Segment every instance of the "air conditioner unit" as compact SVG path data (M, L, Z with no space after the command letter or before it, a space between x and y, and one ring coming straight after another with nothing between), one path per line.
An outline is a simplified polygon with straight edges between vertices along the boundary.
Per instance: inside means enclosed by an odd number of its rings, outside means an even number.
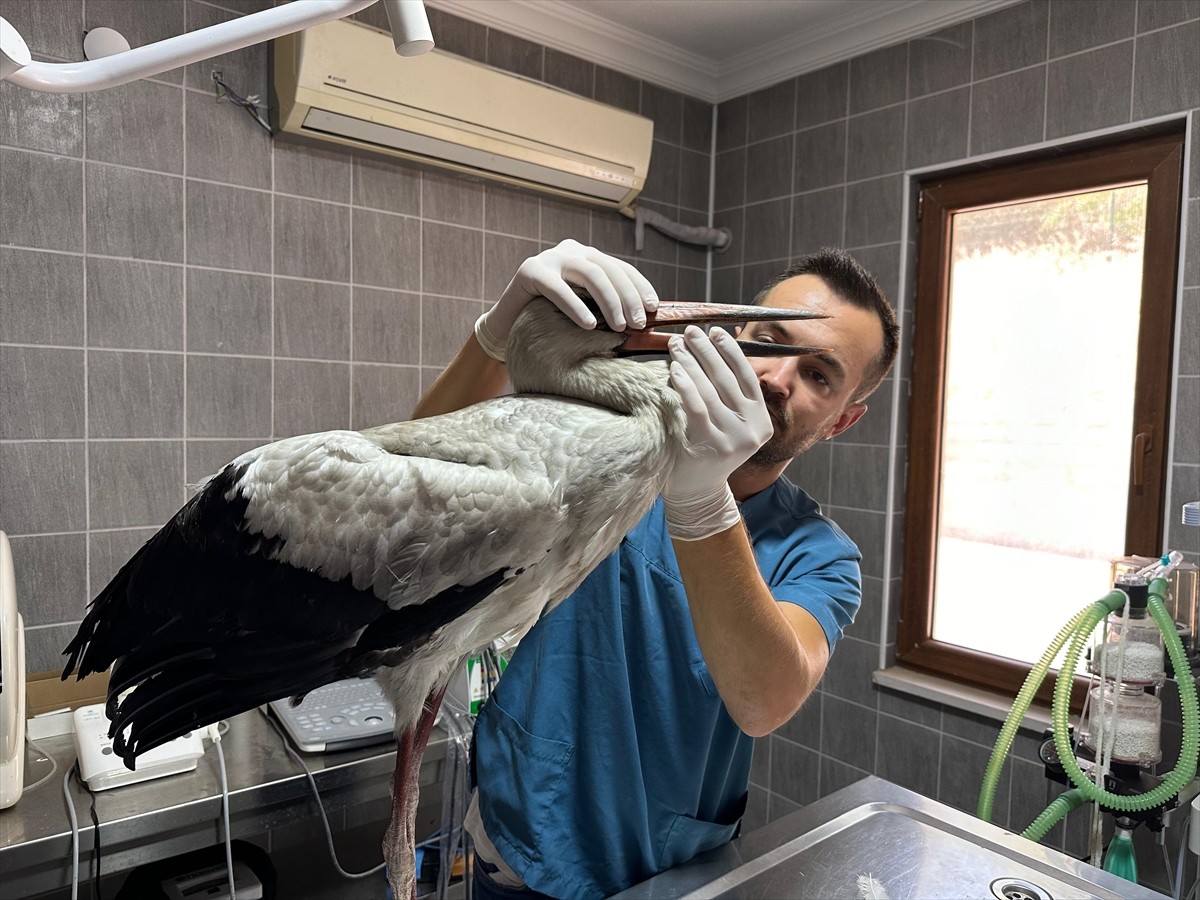
M438 50L411 59L396 56L391 36L361 24L338 19L274 41L272 118L274 129L393 155L617 209L627 208L643 188L651 152L654 122L646 118Z

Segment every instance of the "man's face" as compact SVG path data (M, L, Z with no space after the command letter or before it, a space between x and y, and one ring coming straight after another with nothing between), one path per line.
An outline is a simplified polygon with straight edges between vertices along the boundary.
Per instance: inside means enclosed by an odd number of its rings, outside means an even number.
M818 441L833 437L849 428L866 410L865 404L852 399L882 348L882 326L874 313L851 305L835 296L818 276L807 274L786 280L771 290L764 305L772 307L817 309L830 315L829 319L750 323L741 335L755 341L828 347L829 353L803 357L752 357L748 360L756 373L774 424L774 434L750 460L749 464L766 468L789 462Z

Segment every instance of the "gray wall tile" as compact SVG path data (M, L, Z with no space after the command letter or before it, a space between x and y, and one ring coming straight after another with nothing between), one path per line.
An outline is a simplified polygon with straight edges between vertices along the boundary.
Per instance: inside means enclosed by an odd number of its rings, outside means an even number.
M924 699L901 694L886 690L879 690L879 708L881 712L918 724L937 729L941 727L943 711L942 705Z
M603 214L614 217L620 215L614 211L597 211L597 216L593 216L591 208L580 203L546 198L541 201L541 210L540 237L543 244L554 245L568 238L587 244L590 240L590 230L592 219Z
M362 154L355 154L353 161L353 203L358 206L411 215L420 215L422 172L396 159L378 158Z
M642 85L641 95L640 114L655 121L654 137L677 146L682 144L683 110L684 95L669 89L647 82Z
M990 750L947 736L942 741L943 762L940 768L936 799L955 808L975 815L978 807L982 778L990 756ZM1002 827L1007 820L1011 764L1005 767L996 791L992 821ZM923 761L922 765L929 766L929 761Z
M172 262L183 262L184 246L182 224L184 220L183 180L176 177L88 162L86 169L87 216L90 224L87 235L88 253ZM189 203L189 226L192 207Z
M350 368L348 364L282 360L278 360L274 367L274 433L277 438L292 435L346 428L350 420Z
M796 99L796 128L801 129L845 117L848 113L850 63L842 62L826 68L799 76L797 80Z
M275 356L346 360L350 357L350 308L351 288L345 285L277 278L274 289Z
M771 792L802 806L814 802L819 796L820 757L815 751L773 736L771 740Z
M1133 119L1148 118L1191 107L1200 107L1200 53L1196 49L1200 44L1200 20L1138 38L1135 55Z
M849 93L849 113L854 114L904 101L906 95L908 44L904 43L877 50L850 60Z
M795 158L793 191L799 192L841 184L846 180L847 124L844 120L800 131L795 136Z
M117 574L123 566L158 529L152 528L136 528L108 531L93 531L88 535L90 583L86 587L88 597L92 598L98 595ZM79 618L82 614L82 608L73 618Z
M420 252L421 224L419 220L354 208L352 254L355 283L407 290L419 290L421 285L422 262Z
M1188 377L1177 379L1174 420L1175 424L1175 450L1174 461L1178 463L1200 464L1200 417L1197 413L1200 408L1200 378Z
M940 732L885 715L880 715L878 725L878 758L875 772L881 777L929 797L937 797L937 789L941 736Z
M503 235L484 234L484 245L483 298L489 301L498 299L523 261L539 252L540 246L537 242Z
M1042 139L1045 111L1045 94L1046 76L1044 68L1038 66L974 84L972 88L970 150L974 154L983 154L1034 143Z
M831 444L822 441L812 447L788 465L785 474L789 479L799 486L818 503L824 506L829 504L832 451Z
M902 205L902 180L900 176L892 176L848 185L846 200L845 245L851 247L876 244L892 240L899 234Z
M902 138L905 128L905 106L893 106L863 115L854 116L849 119L847 131L847 180L857 180L900 171L904 163L904 144Z
M190 354L187 359L187 434L191 437L252 437L265 439L271 437L272 381L272 362L268 360Z
M679 198L680 206L706 214L709 207L710 157L707 153L695 152L686 149L680 151L680 177Z
M272 219L271 194L188 180L187 185L187 260L190 264L245 271L268 272L271 268L272 243L270 239ZM276 216L275 227L276 253L281 242L281 234L292 236L288 229L293 223L285 216ZM302 203L281 198L281 203ZM284 245L290 252L292 244L285 240Z
M810 694L796 714L779 728L776 733L787 740L818 750L821 746L821 721L824 691L818 690Z
M37 673L61 672L65 659L62 655L62 650L69 642L77 630L77 624L34 627L26 627L25 634L26 671L32 674Z
M423 366L444 366L451 361L471 332L475 321L484 310L485 305L477 301L425 296L422 301L421 360Z
M822 797L826 796L859 781L868 776L869 772L849 766L823 755L821 761L820 785Z
M1179 326L1183 338L1180 343L1180 352L1178 358L1178 374L1183 375L1200 375L1200 288L1186 288L1183 292L1183 301L1181 305L1181 316Z
M1046 58L1046 35L1048 26L1049 4L1046 0L1033 0L1010 6L974 20L974 79L981 79L1044 62Z
M747 148L741 147L733 150L718 154L716 165L714 192L714 208L718 210L742 206L745 202Z
M162 0L149 5L133 0L89 0L84 6L84 27L89 30L98 27L109 27L121 32L133 47L144 46L179 34L185 30L184 0ZM182 79L182 71L177 69L155 76L159 80L179 83ZM75 36L70 59L82 59L82 32Z
M90 516L90 527L94 529L160 525L172 516L183 503L183 441L91 441L89 445L88 471Z
M427 219L480 228L483 220L483 182L465 180L458 176L433 172L424 172L421 180L422 217Z
M871 673L878 668L879 652L877 643L846 637L839 641L831 658L821 685L825 694L848 700L868 708L875 708L876 694L871 681Z
M940 162L961 159L967 155L971 97L970 88L961 88L921 99L909 104L906 132L906 165L911 168L917 168Z
M481 298L482 280L479 263L482 259L483 236L480 232L448 225L426 223L422 229L421 247L422 267L422 286L425 293L442 294L468 298Z
M419 295L355 287L352 300L353 336L353 360L359 361L415 364L419 362L421 326L421 307Z
M623 217L597 213L593 213L591 220L591 241L593 245L607 253L631 258L635 252L635 223Z
M83 250L83 230L82 165L80 161L0 148L0 208L7 210L38 210L38 215L28 217L0 216L0 243L38 248L79 252Z
M677 204L679 194L679 148L675 145L663 141L655 140L653 144L650 162L641 199L657 201L668 204Z
M88 159L177 174L183 171L183 106L181 89L175 86L142 80L101 91L90 92L85 98L86 142Z
M83 153L83 113L84 95L54 93L28 90L5 81L0 83L0 144L45 151L61 155L77 157Z
M1150 0L1139 4L1137 15L1137 31L1140 33L1172 25L1190 19L1200 18L1200 0Z
M746 203L752 203L786 196L790 193L793 171L794 140L791 134L749 145L746 151Z
M883 568L883 552L885 528L885 516L881 513L838 507L831 505L825 513L835 520L862 551L863 557L860 565L863 576L881 577L885 575Z
M1049 53L1052 58L1124 39L1133 36L1136 4L1121 0L1054 0L1050 7L1049 26Z
M24 624L31 626L77 621L82 617L86 603L87 536L83 533L14 537L10 540L17 596Z
M219 103L211 96L190 93L186 95L185 128L185 171L189 177L266 189L271 187L272 139L241 109L231 103Z
M98 259L88 259L86 279L88 321L87 340L89 346L127 349L182 350L184 291L184 270L178 266L132 260Z
M683 137L683 148L707 154L711 152L713 128L713 107L708 103L685 95L684 100Z
M272 280L266 276L188 267L187 272L187 350L193 352L262 355L270 355L272 348Z
M908 98L914 98L965 84L971 80L973 42L973 23L969 21L940 30L929 35L915 38L910 42L908 66Z
M792 132L794 128L796 97L796 79L790 79L749 94L747 98L748 108L748 140L752 143Z
M538 196L530 192L495 184L487 184L484 189L484 226L487 230L537 239L540 233L540 202Z
M821 750L822 754L867 771L875 771L876 755L876 731L880 716L874 711L826 694L822 701Z
M40 0L36 3L15 4L10 2L5 4L4 15L23 38L32 54L54 57L60 60L79 60L82 56L83 23L81 14L82 8L78 0Z
M886 447L863 446L832 442L832 473L831 504L835 506L884 511L886 506L887 470L888 451ZM852 432L847 432L846 437L853 441Z
M531 41L489 28L487 39L487 64L537 80L542 78L543 48Z
M278 139L274 143L274 188L277 192L342 203L349 203L352 195L351 156L340 148L332 148Z
M186 445L185 487L190 498L200 485L219 472L228 464L244 453L262 446L264 441L254 439L226 440L216 439L187 440Z
M546 82L583 97L592 97L593 88L595 64L551 48L545 48L544 75Z
M409 419L420 395L420 372L416 367L367 365L355 364L352 373L352 416L351 427L357 429Z
M87 371L89 437L94 438L156 438L181 437L183 432L184 360L183 355L138 352L92 351L89 356Z
M716 147L718 153L743 146L747 143L748 127L748 98L744 96L720 103L718 109Z
M350 263L344 248L350 243L350 209L344 206L290 197L275 196L275 272L280 275L336 281L350 281ZM358 237L356 233L355 247L357 252ZM356 221L360 214L356 211Z
M84 354L83 350L0 345L0 439L35 439L84 438Z
M442 49L479 62L486 62L487 42L487 27L483 25L447 13L442 10L429 7L427 13L432 31L436 36L437 46ZM371 6L366 11L376 10L378 6Z
M1051 138L1123 123L1129 121L1132 80L1133 42L1129 41L1050 63L1047 91L1046 137Z
M248 98L255 94L261 98L259 102L265 105L268 94L267 62L268 42L261 42L239 50L200 61L186 67L185 86L212 93L214 86L211 75L215 71L219 71L224 81L241 96ZM235 18L235 14L192 0L188 0L185 10L187 31L192 31Z
M786 259L789 251L790 199L785 198L747 206L745 212L743 258L746 262L773 259Z
M599 101L632 112L639 112L640 106L641 82L635 78L597 64L595 71L594 98Z
M79 531L86 528L86 471L84 442L36 442L0 443L0 506L4 511L4 529L11 535L53 532Z
M826 246L840 246L843 242L843 210L845 202L845 190L840 187L800 194L793 198L792 209L791 256L807 254Z
M84 267L82 257L0 247L0 341L82 346L84 338Z

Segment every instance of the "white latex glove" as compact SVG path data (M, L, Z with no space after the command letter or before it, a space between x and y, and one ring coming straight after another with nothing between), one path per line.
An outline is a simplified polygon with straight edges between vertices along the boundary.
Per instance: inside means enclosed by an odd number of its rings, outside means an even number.
M713 328L707 336L697 326L688 326L683 336L670 339L670 382L680 396L687 419L688 452L680 456L663 493L668 530L673 539L699 540L735 526L741 518L727 478L772 436L773 426L757 377L735 339L721 328Z
M640 330L647 323L646 313L657 309L658 297L649 281L630 264L569 239L524 261L496 303L477 320L475 330L478 341L488 355L504 362L508 335L519 314L532 299L541 296L550 300L580 327L591 330L597 326L596 318L571 287L576 286L585 290L597 303L609 328L622 332L628 325Z

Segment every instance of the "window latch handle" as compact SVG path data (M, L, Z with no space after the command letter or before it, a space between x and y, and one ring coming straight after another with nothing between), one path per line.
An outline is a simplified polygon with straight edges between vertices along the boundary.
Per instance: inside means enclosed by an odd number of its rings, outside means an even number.
M1152 431L1139 431L1134 437L1133 458L1133 485L1138 488L1145 484L1145 457L1152 447Z

